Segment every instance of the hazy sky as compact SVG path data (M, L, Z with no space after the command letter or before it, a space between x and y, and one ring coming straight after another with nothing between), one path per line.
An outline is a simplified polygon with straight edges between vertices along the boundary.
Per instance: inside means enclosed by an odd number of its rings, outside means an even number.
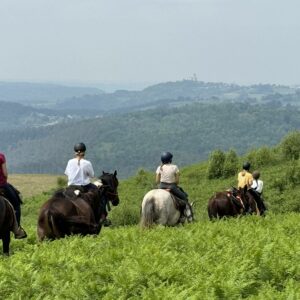
M78 82L97 82L150 83L180 80L196 74L198 79L204 81L218 81L242 84L264 83L287 84L300 84L300 0L133 0L0 0L0 80L9 81L25 80L31 81Z

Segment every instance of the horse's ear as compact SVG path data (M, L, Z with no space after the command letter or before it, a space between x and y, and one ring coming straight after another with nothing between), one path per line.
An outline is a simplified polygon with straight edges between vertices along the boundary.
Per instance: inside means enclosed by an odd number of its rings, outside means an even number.
M243 189L244 194L246 194L246 193L248 189L247 185L245 185Z
M117 171L115 170L114 175L116 178L117 174Z
M106 174L104 173L106 172L102 171L102 175Z

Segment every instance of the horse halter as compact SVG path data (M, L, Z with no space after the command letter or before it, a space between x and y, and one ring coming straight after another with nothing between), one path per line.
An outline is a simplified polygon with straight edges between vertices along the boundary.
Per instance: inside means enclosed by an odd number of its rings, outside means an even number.
M119 199L117 189L117 183L115 184L104 184L104 180L100 178L98 181L95 182L95 183L98 188L103 188L105 195L107 195L109 199L108 200L112 201L117 200Z

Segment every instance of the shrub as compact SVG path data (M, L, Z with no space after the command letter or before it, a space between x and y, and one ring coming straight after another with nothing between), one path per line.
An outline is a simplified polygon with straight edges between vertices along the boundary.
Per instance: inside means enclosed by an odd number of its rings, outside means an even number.
M57 180L57 188L63 188L67 186L67 179L64 177L58 177Z
M225 156L224 152L223 152L220 150L216 150L212 152L209 159L209 163L208 167L207 174L208 179L214 179L222 177L224 168Z
M252 168L253 169L260 168L264 166L269 165L275 162L276 161L276 157L275 152L271 149L265 146L266 147L262 147L256 150L252 150L246 154L246 159L251 162Z
M284 158L288 160L295 160L299 159L300 151L300 131L294 131L287 135L283 140L280 145L280 148Z
M233 176L237 173L238 169L238 161L239 163L238 157L235 151L231 149L226 155L225 158L223 169L223 177L226 178Z
M286 173L286 178L287 184L288 182L291 186L295 186L299 184L300 184L300 166L299 161L293 161L293 163L287 168Z

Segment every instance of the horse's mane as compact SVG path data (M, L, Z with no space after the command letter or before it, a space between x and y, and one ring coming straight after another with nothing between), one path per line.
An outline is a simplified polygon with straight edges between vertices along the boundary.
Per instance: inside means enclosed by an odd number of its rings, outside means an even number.
M62 189L54 191L53 195L51 196L56 197L61 197L59 198L64 197L65 197L64 189Z

